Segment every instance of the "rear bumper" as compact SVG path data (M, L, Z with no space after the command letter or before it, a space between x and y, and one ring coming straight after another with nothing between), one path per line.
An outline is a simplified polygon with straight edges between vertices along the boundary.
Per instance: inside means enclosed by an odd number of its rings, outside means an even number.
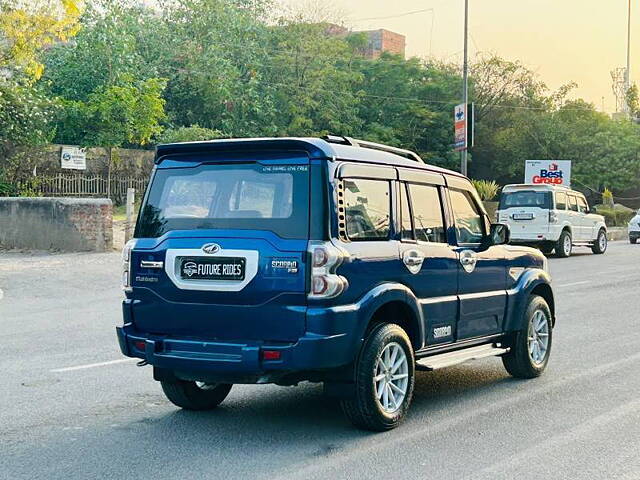
M562 231L562 225L552 224L550 225L542 231L529 231L518 228L518 224L514 225L510 224L511 232L511 243L530 244L536 244L550 242L557 242Z
M116 328L120 349L124 355L142 359L157 368L171 371L181 378L211 378L226 379L232 383L268 383L288 373L336 368L348 364L351 360L351 343L349 337L345 334L327 336L308 334L291 344L269 344L265 342L227 342L177 338L147 334L138 331L129 323ZM262 350L276 351L280 352L280 360L262 360Z

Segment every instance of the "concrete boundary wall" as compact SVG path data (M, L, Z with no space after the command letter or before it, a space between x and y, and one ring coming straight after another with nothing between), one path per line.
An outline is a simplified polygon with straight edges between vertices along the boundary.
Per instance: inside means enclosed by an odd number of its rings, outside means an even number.
M24 197L0 197L0 247L7 248L66 251L91 251L98 252L111 251L113 247L113 227L112 223L113 209L111 200L107 199Z

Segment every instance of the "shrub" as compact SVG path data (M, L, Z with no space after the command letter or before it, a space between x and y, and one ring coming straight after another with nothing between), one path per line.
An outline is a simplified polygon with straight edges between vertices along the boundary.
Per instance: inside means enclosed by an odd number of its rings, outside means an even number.
M614 204L614 201L612 192L607 188L605 188L603 193L602 194L602 201L605 206L613 208Z
M15 195L16 191L15 186L2 178L1 173L0 175L0 196L11 196Z
M635 216L635 212L632 210L613 208L606 206L598 206L596 210L598 214L604 216L606 225L610 227L617 226L626 226L631 219Z
M500 187L495 181L481 180L471 180L479 195L482 201L489 201L493 200L496 196Z

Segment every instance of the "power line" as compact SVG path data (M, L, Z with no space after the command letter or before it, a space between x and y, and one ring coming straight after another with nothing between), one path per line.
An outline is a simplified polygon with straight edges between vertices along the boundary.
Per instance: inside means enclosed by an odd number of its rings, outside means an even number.
M394 18L398 18L406 16L414 15L415 14L429 12L433 12L435 8L428 8L412 11L387 16L373 17L356 19L350 20L355 22L362 21L381 20Z
M585 184L575 179L572 180L576 183L577 183L583 187L586 188L592 192L601 195L605 194L604 193ZM619 200L631 201L636 200L640 200L640 197L621 197L613 195L612 194L612 198Z
M425 99L414 97L408 97L370 94L346 90L340 91L321 88L324 93L349 96L360 98L366 98L413 103L428 104L454 105L457 101L456 99L445 100L435 99ZM475 102L477 106L517 110L540 111L549 111L549 107L538 107L500 104L484 104ZM291 88L302 90L318 90L318 88L312 86L296 85L289 83L272 82L257 80L264 86ZM205 76L215 75L214 73L177 67L165 66L163 67L175 70L181 73L198 74ZM594 110L587 108L563 108L562 111L576 111L591 112ZM268 68L277 68L273 65L269 65L253 64L256 66L264 66Z

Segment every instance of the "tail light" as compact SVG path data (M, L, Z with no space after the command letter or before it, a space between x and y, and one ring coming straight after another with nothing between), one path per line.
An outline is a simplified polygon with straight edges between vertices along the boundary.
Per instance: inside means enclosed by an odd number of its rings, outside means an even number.
M549 212L549 221L550 223L554 223L557 222L558 218L557 213L551 210Z
M347 280L343 277L335 273L337 269L343 261L346 256L344 252L329 242L312 242L309 246L309 251L311 259L311 277L309 297L313 299L328 298L332 298L338 296L347 288L348 284Z
M126 243L123 249L122 254L122 289L126 292L132 292L131 281L131 251L135 244L135 238Z

